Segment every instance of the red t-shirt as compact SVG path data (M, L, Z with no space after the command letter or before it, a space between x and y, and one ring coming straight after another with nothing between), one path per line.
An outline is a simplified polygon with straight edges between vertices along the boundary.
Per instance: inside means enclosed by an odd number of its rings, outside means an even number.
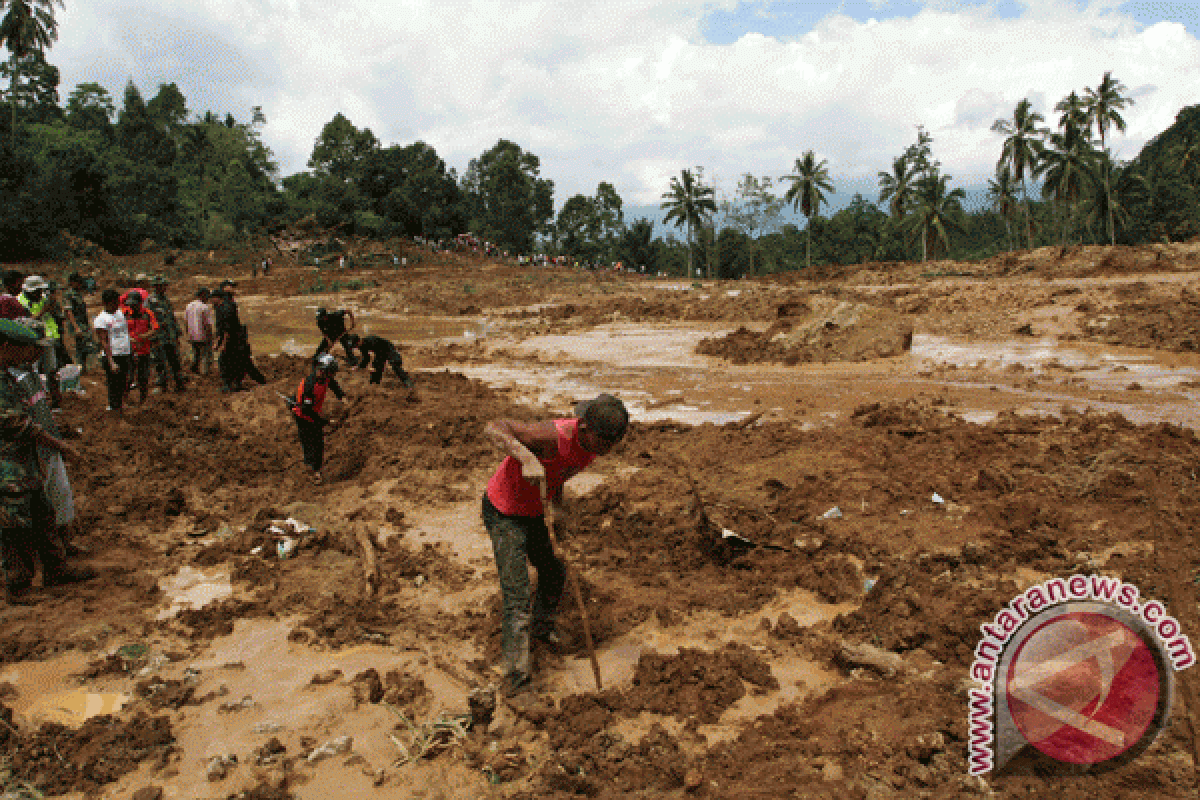
M489 481L487 487L487 495L493 506L503 514L512 516L535 517L542 515L544 510L538 489L524 478L519 461L508 455ZM557 494L565 482L588 466L596 458L595 454L586 451L579 442L577 432L578 418L554 420L558 436L558 450L551 460L540 459L547 477L548 492L552 497Z
M145 309L136 317L128 307L122 309L127 322L128 330L131 339L132 353L135 356L149 355L152 349L153 341L149 335L160 327L153 313Z

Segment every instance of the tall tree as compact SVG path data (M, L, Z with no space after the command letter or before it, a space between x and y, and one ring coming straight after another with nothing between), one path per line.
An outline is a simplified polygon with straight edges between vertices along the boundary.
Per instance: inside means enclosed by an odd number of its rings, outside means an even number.
M797 207L808 218L806 252L806 268L811 267L811 230L813 218L819 213L820 205L827 202L824 192L833 192L834 188L831 182L826 159L818 163L813 150L807 150L801 158L796 159L793 167L794 173L782 177L793 182L783 198L792 204L794 211Z
M347 118L339 112L322 129L315 143L308 165L318 175L331 177L338 180L346 180L359 162L369 154L379 149L380 144L369 128L359 129Z
M989 180L988 197L992 207L1004 220L1009 249L1012 250L1012 242L1011 219L1017 203L1016 189L1009 163L997 164L995 179Z
M1042 141L1048 131L1038 125L1044 121L1044 116L1033 110L1030 100L1026 98L1018 102L1011 120L999 119L994 121L991 130L1006 136L998 166L1006 164L1011 168L1013 178L1020 183L1025 203L1026 241L1027 247L1032 248L1033 242L1031 210L1026 181L1026 172L1031 176L1036 174L1040 157Z
M674 222L676 227L686 226L688 253L687 269L689 278L693 276L693 256L694 234L705 221L717 210L713 188L702 184L689 169L683 169L679 178L672 177L669 191L663 194L660 208L667 211L664 220L665 224Z
M553 218L553 181L540 177L540 158L510 141L502 139L489 150L470 162L461 183L470 205L472 231L515 253L532 253L535 234L547 232L547 225Z
M1040 172L1043 178L1042 192L1044 196L1053 198L1058 208L1061 224L1060 246L1067 246L1069 232L1078 204L1094 175L1095 155L1083 129L1079 128L1071 118L1064 116L1064 131L1051 134L1049 141L1050 146L1043 151Z
M959 220L962 214L961 202L965 197L965 191L959 187L949 191L948 186L951 176L941 174L935 171L920 180L917 193L917 204L914 210L913 226L920 231L923 242L929 241L933 247L922 247L926 259L930 250L937 256L938 244L942 245L943 251L950 251L949 231L960 228Z
M890 214L896 219L902 218L908 210L913 198L914 187L913 182L915 172L913 166L905 156L901 156L894 159L891 173L883 171L878 172L880 187L880 203L887 203Z
M752 274L756 271L759 260L758 239L778 229L785 202L772 192L773 182L770 176L757 177L747 172L739 182L734 202L724 201L721 208L729 223L746 236L745 243L749 251L749 269Z
M115 108L111 95L102 85L92 82L78 84L68 97L66 107L66 120L71 126L86 130L96 130L110 134Z
M1123 95L1128 87L1112 77L1111 71L1106 71L1097 89L1086 88L1084 104L1090 121L1096 126L1101 139L1101 152L1106 151L1106 134L1109 127L1114 127L1121 132L1125 132L1126 124L1120 113L1121 109L1133 105L1133 100ZM1114 204L1107 197L1105 203L1108 209L1107 224L1110 243L1115 245ZM1111 190L1109 162L1106 158L1103 176L1105 195L1109 194Z
M43 53L58 37L58 27L54 15L54 6L64 7L62 0L4 0L0 7L7 3L8 11L0 22L0 42L12 53L12 74L10 91L12 108L12 147L16 147L17 89L21 60L32 52Z

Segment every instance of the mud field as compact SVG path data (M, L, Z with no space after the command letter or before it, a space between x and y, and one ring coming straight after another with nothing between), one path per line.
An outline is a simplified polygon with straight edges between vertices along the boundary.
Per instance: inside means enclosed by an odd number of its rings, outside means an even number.
M1143 756L1109 773L1070 777L1033 769L975 779L967 774L967 676L981 625L1028 585L1082 571L1117 576L1163 602L1198 644L1197 476L1200 374L1200 244L1137 248L1044 249L971 264L870 265L814 283L794 278L701 283L512 266L412 251L408 268L332 273L283 264L267 279L199 257L183 259L172 292L180 312L196 287L232 275L267 386L223 396L212 377L117 416L106 414L100 373L84 375L84 396L68 395L60 421L85 455L71 470L79 511L72 538L100 577L73 587L32 589L23 604L0 608L0 787L7 797L203 798L932 797L1196 797L1200 700L1194 671L1179 672L1170 725ZM635 420L624 442L571 484L559 539L580 577L605 688L595 690L578 611L568 591L562 603L562 645L537 650L533 692L484 714L490 684L498 684L500 601L489 541L478 516L483 485L501 458L482 433L489 419L558 416L600 390L621 395ZM350 402L332 405L324 486L309 483L293 425L275 391L292 394L316 342L314 307L353 308L360 328L396 340L417 385L370 387L363 371L343 375ZM162 269L159 256L114 264L129 273Z

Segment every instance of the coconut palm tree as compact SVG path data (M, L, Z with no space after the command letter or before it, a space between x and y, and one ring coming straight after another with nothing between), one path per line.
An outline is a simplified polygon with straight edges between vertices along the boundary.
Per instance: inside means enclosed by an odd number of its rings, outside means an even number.
M668 212L664 219L665 224L674 222L676 227L686 226L688 247L688 276L692 278L693 252L693 233L713 213L717 211L713 188L700 184L689 169L683 169L680 178L672 177L670 191L662 195L663 202L659 207Z
M1095 153L1085 133L1070 121L1066 119L1063 132L1051 134L1049 147L1044 150L1041 165L1041 174L1043 178L1042 195L1053 198L1058 206L1062 221L1061 236L1061 246L1066 247L1069 227L1079 201L1095 175Z
M989 180L988 197L994 210L1001 215L1004 220L1006 228L1006 236L1011 251L1012 240L1011 219L1017 204L1016 189L1009 164L997 165L995 180Z
M811 267L811 236L812 220L819 212L820 205L827 202L823 192L833 192L834 188L831 183L826 159L817 163L814 151L810 150L794 162L794 173L780 178L793 181L791 187L787 190L784 199L792 204L793 210L798 207L808 219L806 249L806 268Z
M0 43L12 53L12 76L10 90L10 98L12 106L12 143L15 150L16 144L17 88L19 80L20 59L32 52L42 52L57 39L57 22L54 17L54 6L63 7L63 0L0 0L0 9L7 7L7 12L0 21Z
M1109 178L1109 183L1104 193L1093 193L1090 204L1086 209L1088 224L1101 224L1106 220L1113 221L1114 227L1124 227L1128 222L1130 217L1129 208L1143 198L1148 190L1144 176L1131 164L1119 164L1106 164L1106 174ZM1107 161L1107 152L1099 156Z
M1090 122L1095 124L1100 136L1102 152L1106 150L1106 132L1111 125L1121 132L1125 132L1126 124L1120 113L1121 109L1133 105L1133 100L1121 94L1128 89L1125 85L1112 77L1112 73L1109 71L1104 73L1101 83L1095 90L1086 88L1084 103ZM1110 243L1115 245L1115 228L1112 213L1114 209L1112 202L1106 201L1109 212L1107 221ZM1110 175L1107 165L1103 176L1105 193L1110 192Z
M1011 120L999 119L994 121L991 130L1006 136L998 165L1007 164L1011 167L1013 178L1021 184L1025 205L1027 245L1030 249L1033 245L1030 203L1025 178L1027 172L1032 176L1036 173L1041 154L1042 140L1049 131L1038 126L1045 120L1041 114L1033 110L1030 100L1026 98L1018 102Z
M959 221L963 212L961 204L966 195L962 188L948 189L948 183L952 176L941 174L935 170L919 181L916 196L916 202L911 225L920 232L922 239L922 258L927 261L930 249L936 254L939 241L947 252L950 246L949 232L961 228ZM931 235L933 248L928 247Z
M886 203L893 218L899 218L903 216L911 203L914 189L913 182L916 173L914 167L903 155L893 160L892 172L880 171L878 174L880 186L880 203Z

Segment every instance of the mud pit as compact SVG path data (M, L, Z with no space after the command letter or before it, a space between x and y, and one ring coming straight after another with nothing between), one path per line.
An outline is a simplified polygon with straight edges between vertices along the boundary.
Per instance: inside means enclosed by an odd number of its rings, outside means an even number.
M1099 776L1008 775L968 778L965 681L980 625L1027 585L1078 571L1114 574L1164 602L1188 634L1200 631L1194 589L1200 366L1188 317L1197 289L1195 245L1167 249L1025 253L973 265L877 265L815 285L791 278L696 286L624 276L524 270L442 256L408 269L353 272L367 288L313 295L311 270L284 266L268 279L242 280L242 308L270 386L225 397L210 379L186 395L159 395L119 420L105 414L97 375L84 376L87 397L68 397L63 417L85 454L73 473L80 517L74 538L101 577L77 587L32 590L27 603L0 610L0 701L6 721L2 788L71 796L204 798L694 796L731 798L941 796L1196 796L1191 671L1181 673L1169 729L1134 763ZM575 482L559 538L580 575L606 689L594 691L578 613L565 596L558 649L539 649L533 695L498 707L487 730L462 728L471 690L498 681L499 596L478 500L498 456L482 435L490 418L557 416L600 389L622 394L636 419L624 443ZM418 385L368 387L363 372L345 376L352 404L333 403L325 485L308 483L293 426L273 391L293 392L312 345L311 308L354 306L363 326L396 338ZM796 336L841 307L840 338ZM845 655L867 645L891 653L888 670L868 667ZM174 286L181 299L210 278L201 262ZM368 548L379 576L367 584Z

